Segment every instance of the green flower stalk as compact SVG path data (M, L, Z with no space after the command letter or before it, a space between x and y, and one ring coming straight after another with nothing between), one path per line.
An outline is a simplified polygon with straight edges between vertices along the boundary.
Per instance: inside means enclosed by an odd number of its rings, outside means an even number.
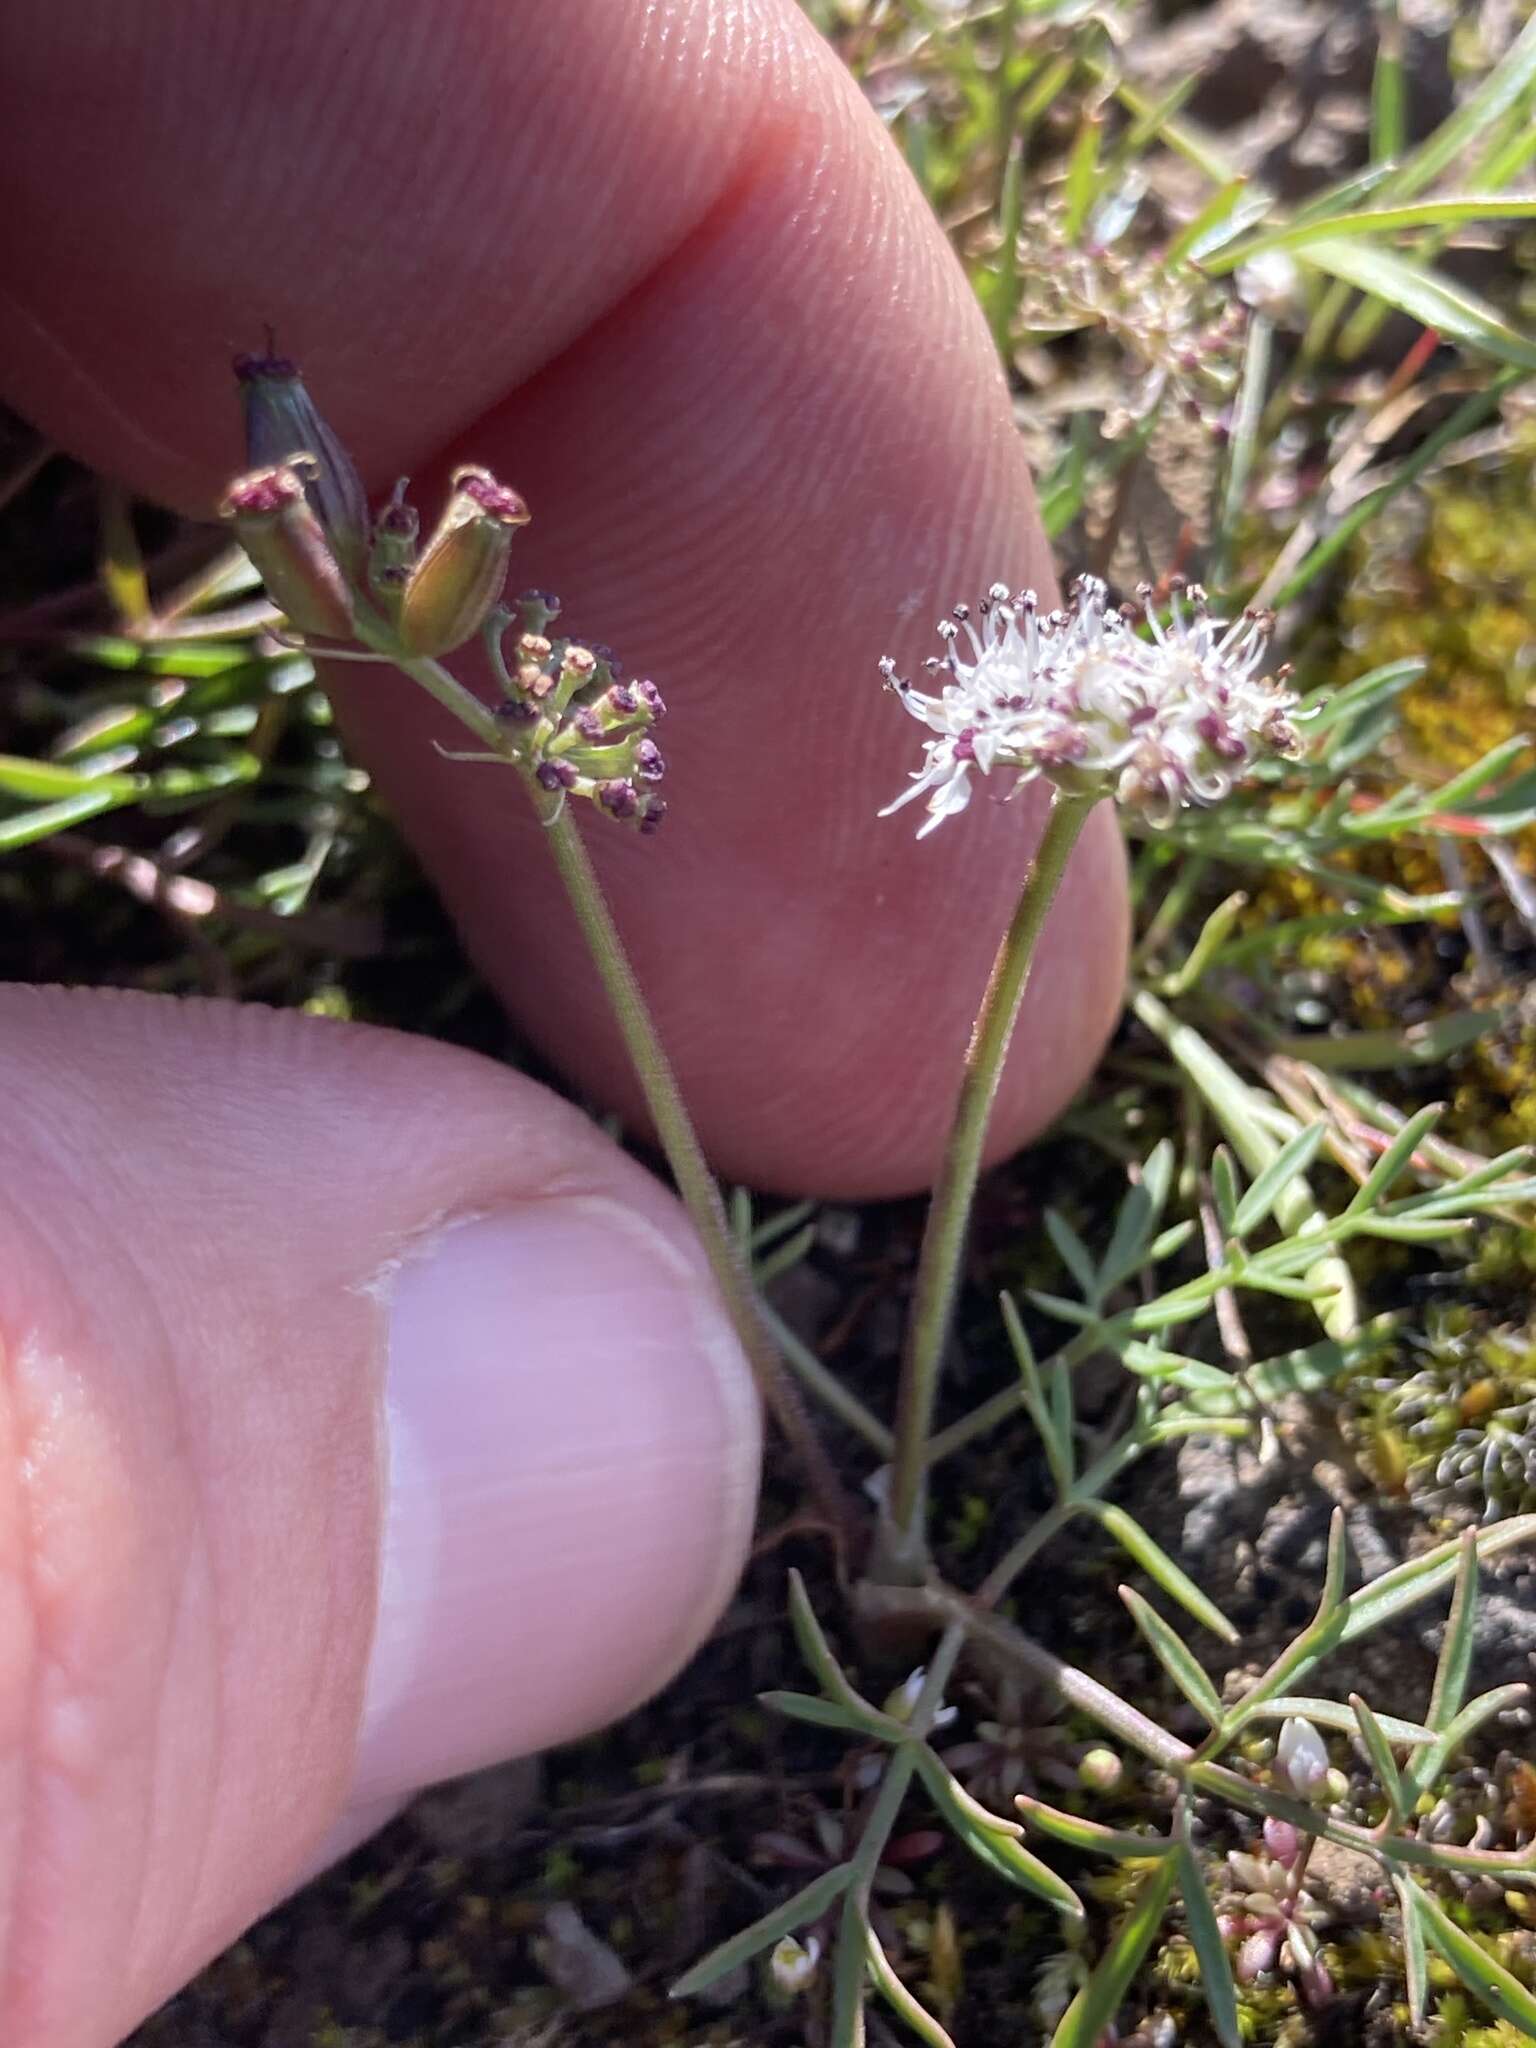
M955 1115L925 1230L899 1387L895 1447L880 1557L881 1574L898 1580L921 1577L926 1565L923 1484L945 1345L953 1319L963 1253L990 1115L1041 932L1087 813L1105 797L1163 823L1188 804L1217 802L1262 756L1297 752L1293 694L1261 672L1271 621L1252 613L1231 624L1210 618L1203 592L1176 590L1167 623L1144 590L1139 614L1115 609L1101 580L1085 576L1074 585L1069 607L1042 614L1035 593L993 584L975 619L964 605L938 627L946 652L927 663L938 687L918 691L887 658L879 664L887 687L928 733L922 766L885 814L922 798L925 836L969 804L974 777L998 774L1016 789L1039 778L1054 788L1045 831L993 966L965 1060Z

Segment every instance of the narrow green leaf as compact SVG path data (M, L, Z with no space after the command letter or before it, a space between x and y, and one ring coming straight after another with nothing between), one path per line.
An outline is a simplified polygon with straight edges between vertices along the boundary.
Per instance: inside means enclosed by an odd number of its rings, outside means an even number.
M1097 2048L1162 1924L1178 1870L1174 1855L1166 1853L1144 1881L1135 1903L1118 1928L1087 1986L1075 1997L1052 2037L1051 2048Z
M1355 500L1348 511L1321 538L1278 590L1264 590L1265 600L1277 609L1288 605L1304 592L1322 570L1348 547L1354 536L1377 519L1384 508L1438 461L1443 451L1496 411L1504 395L1525 380L1513 367L1504 369L1466 397L1453 413L1436 427L1393 472L1387 483Z
M1497 66L1417 148L1389 181L1394 197L1408 197L1430 185L1450 164L1536 89L1536 20L1526 26Z
M1240 231L1233 223L1232 216L1249 184L1247 176L1238 176L1221 185L1207 202L1175 237L1168 247L1164 260L1167 269L1171 271L1192 258L1197 248L1211 253L1233 234ZM1272 202L1265 198L1264 205L1266 211Z
M1028 1289L1025 1294L1033 1304L1054 1317L1086 1328L1094 1326L1101 1318L1096 1308L1040 1290Z
M1512 328L1483 300L1446 277L1383 248L1337 237L1313 242L1301 252L1310 264L1375 297L1470 350L1525 369L1536 368L1536 342Z
M1186 1835L1178 1841L1174 1855L1189 1937L1200 1971L1201 1981L1213 2029L1223 2048L1243 2048L1239 2026L1236 1990L1231 1964L1200 1865Z
M1061 1212L1048 1206L1044 1212L1045 1229L1053 1245L1087 1301L1096 1308L1098 1304L1097 1270L1093 1258L1081 1237Z
M1214 275L1224 274L1255 256L1279 249L1308 254L1314 243L1374 235L1385 235L1410 229L1498 219L1525 219L1536 217L1536 199L1497 194L1472 195L1336 214L1277 227L1214 256L1204 267ZM1421 270L1423 277L1436 274Z
M1478 1728L1499 1714L1519 1705L1527 1698L1530 1688L1523 1683L1515 1682L1481 1695L1465 1706L1437 1736L1432 1746L1419 1752L1404 1775L1411 1783L1411 1796L1416 1797L1430 1789L1456 1753L1466 1745Z
M1047 1404L1032 1346L1012 1297L1005 1292L1000 1298L1004 1324L1019 1368L1021 1397L1039 1435L1058 1494L1065 1495L1071 1488L1075 1474L1075 1450L1069 1428L1064 1439L1058 1435L1056 1418Z
M715 1948L673 1985L669 1994L673 1998L692 1997L781 1939L820 1918L844 1892L852 1873L852 1863L844 1863L814 1879L789 1900L751 1925Z
M788 1605L792 1628L803 1658L828 1697L867 1728L874 1730L892 1729L905 1736L905 1727L883 1714L853 1687L833 1654L814 1612L799 1570L790 1569L788 1586Z
M1080 122L1068 162L1064 189L1065 227L1069 239L1075 239L1082 229L1097 190L1099 148L1103 118L1096 112L1088 112Z
M1201 1625L1228 1643L1237 1643L1239 1632L1200 1588L1133 1517L1120 1506L1098 1500L1084 1500L1083 1507L1172 1599L1176 1600Z
M1162 1140L1149 1157L1136 1184L1129 1188L1117 1211L1115 1225L1099 1271L1100 1300L1133 1276L1145 1262L1149 1242L1161 1214L1171 1173L1173 1149L1168 1140ZM1163 1173L1162 1160L1167 1159L1169 1172Z
M896 2013L929 2048L956 2048L952 2038L940 2023L918 2000L897 1974L872 1928L868 1931L867 1954L869 1976L876 1989Z
M1249 1717L1254 1706L1271 1699L1309 1671L1344 1638L1349 1609L1343 1595L1347 1558L1343 1510L1335 1508L1330 1523L1324 1583L1313 1620L1275 1659L1232 1710L1221 1725L1228 1736Z
M1281 1720L1298 1716L1351 1735L1357 1732L1357 1722L1350 1708L1337 1701L1312 1695L1277 1695L1257 1705L1251 1719ZM1398 1747L1418 1747L1434 1742L1433 1731L1422 1724L1380 1713L1375 1718L1390 1742Z
M1134 1621L1163 1668L1181 1692L1214 1729L1222 1724L1222 1710L1219 1697L1208 1676L1180 1637L1134 1589L1122 1585L1118 1590Z
M1320 1120L1304 1126L1286 1142L1258 1174L1238 1204L1233 1223L1233 1234L1243 1238L1267 1219L1284 1190L1307 1171L1315 1159L1327 1134L1327 1124Z
M1416 1244L1430 1244L1444 1241L1471 1227L1472 1217L1443 1214L1420 1217L1390 1218L1367 1214L1359 1219L1354 1227L1357 1234L1386 1241Z
M1476 1532L1468 1529L1462 1537L1453 1596L1435 1672L1427 1718L1429 1726L1438 1732L1447 1728L1461 1709L1473 1659L1479 1566Z
M1231 933L1249 898L1246 892L1239 890L1231 893L1210 914L1181 966L1159 984L1160 993L1170 997L1181 996L1197 985Z
M1223 1143L1215 1148L1211 1162L1211 1186L1218 1217L1225 1237L1229 1238L1235 1235L1235 1218L1243 1190L1231 1150Z
M932 1799L958 1839L984 1864L1016 1886L1048 1902L1074 1927L1081 1928L1086 1923L1085 1909L1069 1885L1022 1844L1020 1825L993 1814L970 1796L927 1745L916 1745L913 1752L916 1769Z
M1403 1821L1407 1806L1402 1779L1384 1729L1366 1701L1359 1694L1350 1694L1350 1703L1362 1742L1387 1799L1392 1820L1399 1824Z
M101 775L90 770L23 756L0 755L0 792L26 800L49 800L93 793L108 793L124 801L130 801L147 787L146 778L140 775Z
M1461 1567L1461 1538L1454 1538L1376 1578L1357 1590L1346 1604L1341 1643L1349 1643L1367 1635L1451 1584ZM1481 1562L1510 1548L1536 1540L1536 1514L1525 1514L1483 1527L1474 1533L1478 1557Z
M126 800L107 787L98 786L52 803L37 806L0 820L0 852L8 852L46 839L57 833L106 811L121 807Z
M1415 1905L1425 1934L1474 1997L1518 2030L1536 2038L1536 1998L1472 1936L1459 1927L1430 1894L1416 1887Z
M1393 1871L1391 1880L1399 1903L1405 1976L1411 2025L1416 2029L1423 2025L1427 2008L1428 1980L1426 1945L1423 1923L1417 1909L1418 1887L1404 1874Z
M1118 1859L1146 1859L1161 1853L1166 1845L1161 1837L1110 1828L1077 1815L1064 1812L1028 1795L1015 1795L1014 1804L1026 1823L1052 1838L1081 1851L1105 1855Z
M1403 35L1395 0L1390 0L1382 7L1377 53L1372 77L1370 147L1373 163L1393 162L1402 155L1408 138L1403 53Z
M1379 1157L1344 1212L1346 1217L1374 1207L1383 1199L1419 1148L1421 1142L1433 1129L1443 1112L1444 1105L1432 1103L1408 1119Z
M835 1729L865 1737L875 1736L888 1741L902 1740L906 1732L901 1723L879 1714L867 1718L834 1701L790 1690L769 1690L758 1695L759 1702L773 1711L805 1723Z
M849 1890L843 1902L835 1948L832 2011L829 2029L831 2048L865 2048L866 2034L864 2011L870 1929L865 1901L856 1887Z

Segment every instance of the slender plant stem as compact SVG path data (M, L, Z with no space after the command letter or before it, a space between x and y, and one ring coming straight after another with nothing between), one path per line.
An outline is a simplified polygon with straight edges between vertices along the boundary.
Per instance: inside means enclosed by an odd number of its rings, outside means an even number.
M546 839L578 924L617 1021L661 1145L763 1399L789 1443L822 1513L841 1537L852 1533L851 1513L833 1467L787 1371L752 1284L748 1263L731 1229L719 1186L709 1169L676 1080L583 840L567 807L546 823ZM494 753L519 767L504 728L487 706L436 661L402 657L390 649L387 627L375 639L363 622L358 635L380 649Z
M840 1535L851 1529L848 1506L826 1450L814 1430L761 1310L744 1256L732 1232L719 1187L708 1166L672 1070L587 851L568 808L547 827L547 841L616 1018L681 1197L697 1229L713 1273L764 1400L788 1440L823 1511Z
M966 1054L954 1121L923 1237L898 1397L895 1452L888 1503L889 1532L895 1542L886 1561L899 1571L920 1569L924 1550L924 1477L943 1354L953 1317L962 1257L988 1122L1040 932L1092 802L1055 793L1039 847L994 964Z

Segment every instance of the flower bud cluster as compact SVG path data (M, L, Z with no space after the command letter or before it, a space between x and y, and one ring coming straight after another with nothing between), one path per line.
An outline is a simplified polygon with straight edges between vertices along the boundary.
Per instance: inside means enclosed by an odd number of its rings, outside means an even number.
M942 682L935 693L917 690L886 657L880 671L908 712L933 733L909 787L882 815L922 797L928 815L919 837L967 805L972 774L1004 770L1016 787L1042 776L1075 796L1110 797L1162 824L1187 805L1216 803L1266 756L1295 754L1300 746L1291 718L1298 701L1282 682L1261 673L1272 621L1252 612L1231 624L1211 618L1203 591L1176 591L1165 623L1144 588L1140 608L1114 608L1100 579L1085 576L1072 589L1070 607L1042 614L1034 592L993 585L975 620L964 605L938 627L947 651L926 665Z
M1166 400L1210 428L1221 424L1236 384L1246 331L1247 311L1240 300L1187 263L1169 266L1160 250L1123 243L1085 242L1069 230L1062 207L1042 209L1021 234L1014 274L1027 282L1015 323L1031 335L1053 335L1097 328L1120 346L1136 375L1128 389L1123 375L1115 380L1126 395L1105 414L1104 430L1112 439L1124 434Z
M403 480L373 522L359 475L342 445L314 407L295 365L284 357L240 357L235 367L244 402L249 471L232 485L221 508L280 608L299 631L332 639L350 639L358 622L358 602L366 600L383 613L405 656L430 659L452 651L476 635L502 594L512 538L531 516L521 497L480 467L455 470L449 502L435 530L418 553L419 516L405 501Z
M659 827L667 806L657 790L666 766L650 731L666 711L659 689L649 680L626 681L613 654L547 633L559 613L559 601L542 593L529 593L519 600L517 617L502 608L493 612L485 631L486 645L505 700L496 710L524 767L559 806L567 795L589 800L611 816L650 834Z

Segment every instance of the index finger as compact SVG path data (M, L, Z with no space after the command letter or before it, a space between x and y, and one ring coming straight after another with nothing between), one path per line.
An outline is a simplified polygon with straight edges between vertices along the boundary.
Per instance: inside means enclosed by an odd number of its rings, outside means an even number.
M1 32L16 116L0 143L7 249L0 341L7 395L60 440L153 495L205 507L237 458L225 358L269 321L373 479L471 456L515 482L534 508L515 577L562 591L571 630L612 644L667 692L670 818L655 841L593 831L593 847L706 1143L724 1170L771 1185L861 1194L914 1185L933 1168L970 1015L1039 823L1033 804L979 805L918 847L904 821L874 821L913 763L910 729L880 697L875 658L920 659L935 612L995 581L1048 583L1049 566L997 362L963 277L877 120L789 0L467 1L452 10L412 10L388 0L271 0L258 11L105 1L13 16ZM443 727L405 682L361 672L338 685L344 715L489 971L527 1027L581 1083L634 1112L626 1065L528 824L504 778L440 762L427 741ZM998 1110L999 1149L1037 1126L1078 1085L1110 1025L1124 967L1119 845L1102 817L1082 845L1042 952Z

